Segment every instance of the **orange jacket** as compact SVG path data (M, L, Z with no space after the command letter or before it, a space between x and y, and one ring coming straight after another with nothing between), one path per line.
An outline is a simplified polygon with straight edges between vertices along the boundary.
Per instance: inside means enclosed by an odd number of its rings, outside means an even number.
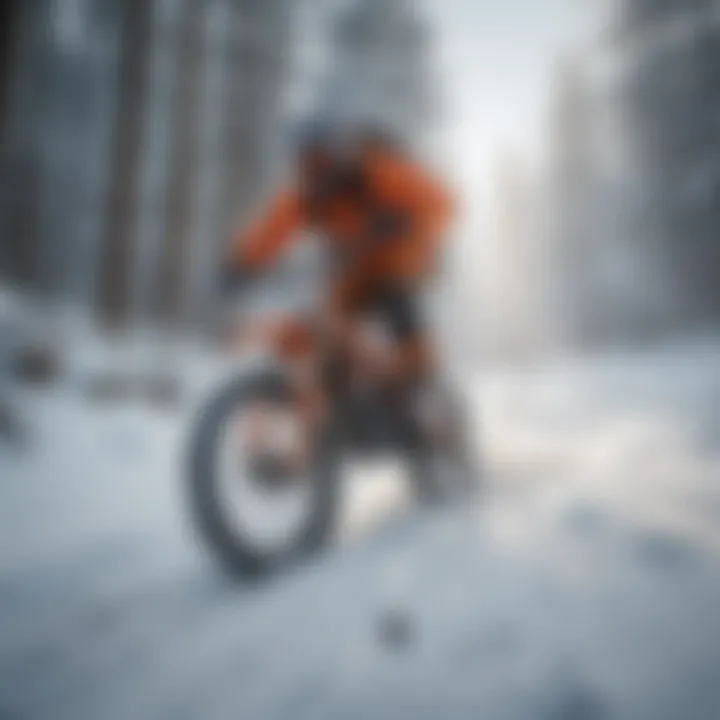
M362 172L374 208L401 212L409 218L407 229L387 243L378 244L362 252L362 267L366 273L379 277L414 279L421 278L433 269L438 245L450 219L452 206L448 192L441 183L412 161L384 149L371 149L363 157ZM231 262L236 266L259 269L272 263L284 247L295 238L302 229L314 229L331 242L350 245L362 234L369 206L360 199L340 198L331 201L311 217L307 211L298 188L291 188L277 194L266 210L250 227L236 236L231 247Z

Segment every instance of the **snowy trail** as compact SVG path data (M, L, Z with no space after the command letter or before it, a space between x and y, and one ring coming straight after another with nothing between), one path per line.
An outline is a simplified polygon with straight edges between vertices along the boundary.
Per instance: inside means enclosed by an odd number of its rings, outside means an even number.
M178 491L178 454L183 434L175 421L136 407L90 411L68 391L28 400L27 410L37 429L35 443L26 453L0 448L0 719L189 718L476 718L578 720L625 718L713 720L720 713L720 347L707 346L493 375L476 387L493 487L487 505L477 513L457 511L426 516L391 508L399 517L357 524L335 551L264 586L254 587L226 580L192 542ZM388 611L408 619L408 644L384 643L381 628ZM349 521L374 507L371 486L352 494Z

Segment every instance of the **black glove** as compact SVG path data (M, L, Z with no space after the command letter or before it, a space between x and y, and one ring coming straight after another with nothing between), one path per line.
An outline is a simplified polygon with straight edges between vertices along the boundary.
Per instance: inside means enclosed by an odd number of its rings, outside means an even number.
M369 239L371 244L377 245L392 241L403 235L409 230L412 220L409 214L403 211L391 210L382 210L371 213L366 226L366 235Z

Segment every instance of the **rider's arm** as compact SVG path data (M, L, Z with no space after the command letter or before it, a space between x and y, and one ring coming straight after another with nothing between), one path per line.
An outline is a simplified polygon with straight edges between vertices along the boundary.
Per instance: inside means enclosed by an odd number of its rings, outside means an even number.
M409 274L420 274L430 269L428 265L432 264L436 248L448 226L453 213L453 204L450 194L442 182L417 164L404 158L385 153L375 157L370 170L373 176L372 180L385 201L406 211L411 221L410 236L412 240L405 255L403 264Z
M288 190L277 195L264 213L247 228L236 234L230 248L229 262L233 269L243 272L251 272L260 270L272 263L283 249L296 235L302 224L301 204L296 191Z

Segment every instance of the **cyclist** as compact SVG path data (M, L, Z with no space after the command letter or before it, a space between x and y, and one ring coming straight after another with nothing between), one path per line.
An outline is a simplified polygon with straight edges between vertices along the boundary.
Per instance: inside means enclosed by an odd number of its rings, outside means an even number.
M433 364L432 346L420 315L418 296L437 265L438 251L452 214L452 202L444 184L386 135L371 128L352 132L321 121L309 121L300 129L294 177L287 187L280 189L256 220L237 234L230 248L226 277L229 282L240 282L271 265L287 245L300 236L300 230L312 230L326 240L335 259L326 308L333 325L351 339L356 319L375 315L386 323L394 340L394 350L376 369L392 378L418 378L429 372Z

